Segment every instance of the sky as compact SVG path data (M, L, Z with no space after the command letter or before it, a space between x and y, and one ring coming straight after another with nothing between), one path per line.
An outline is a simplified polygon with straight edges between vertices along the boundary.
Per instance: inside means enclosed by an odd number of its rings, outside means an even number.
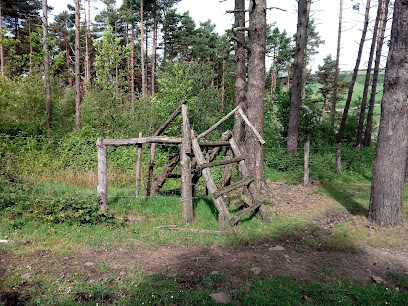
M327 55L331 54L334 60L336 57L339 4L339 0L314 0L311 7L311 17L316 19L317 30L325 43L319 47L319 53L313 57L309 67L313 73L319 66L323 64L323 60ZM343 23L342 43L340 59L340 70L350 70L354 69L364 16L363 17L364 9L363 0L344 0ZM231 28L233 21L233 14L224 13L228 10L233 10L234 6L234 0L227 0L223 1L217 0L182 0L176 7L180 14L188 10L191 16L195 21L197 25L210 19L212 23L216 25L216 30L219 34L223 34L225 30ZM289 35L295 34L297 25L297 0L291 0L280 1L274 0L267 0L267 7L277 7L286 11L272 9L267 11L267 22L270 24L274 23L281 30L285 29ZM54 7L53 15L57 14L66 8L67 3L73 4L74 0L48 0L48 5ZM371 41L372 33L367 33L363 59L359 69L365 69ZM95 0L92 4L93 9L104 9L104 3ZM372 7L370 11L371 26L376 14L376 7ZM360 2L360 12L357 12L352 9L352 3ZM387 49L384 45L383 54L386 54ZM118 7L120 6L121 0L118 0ZM389 29L391 22L388 22ZM248 0L246 4L248 7Z

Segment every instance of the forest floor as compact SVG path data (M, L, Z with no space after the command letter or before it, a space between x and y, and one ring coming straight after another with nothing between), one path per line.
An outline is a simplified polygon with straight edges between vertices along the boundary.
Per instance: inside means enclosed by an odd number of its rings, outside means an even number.
M103 283L108 279L115 282L133 280L135 274L144 275L143 281L149 283L147 276L159 275L161 279L173 281L188 290L201 290L205 281L212 277L222 277L221 281L212 283L212 290L224 292L244 289L249 278L288 276L299 281L337 282L342 279L351 280L367 285L380 283L395 289L398 285L392 276L393 272L408 276L408 244L405 243L408 236L408 227L403 225L393 229L379 229L367 221L362 210L351 211L327 194L321 183L315 181L308 187L277 182L268 182L268 187L263 195L273 204L266 206L270 214L302 218L307 226L292 230L279 236L247 241L243 244L227 246L215 243L209 246L200 246L191 241L186 245L164 245L148 246L130 239L111 248L80 246L72 253L65 254L46 247L47 243L33 245L29 244L0 248L0 279L18 277L20 280L17 292L29 292L33 288L41 286L41 279L57 282L64 280L63 290L68 290L66 282L73 278L80 279L89 284ZM3 282L2 297L5 303L13 297L13 291ZM76 299L88 301L85 293L78 290ZM133 217L130 222L140 222L143 218ZM186 234L180 233L186 241L193 239ZM125 296L126 292L116 292Z

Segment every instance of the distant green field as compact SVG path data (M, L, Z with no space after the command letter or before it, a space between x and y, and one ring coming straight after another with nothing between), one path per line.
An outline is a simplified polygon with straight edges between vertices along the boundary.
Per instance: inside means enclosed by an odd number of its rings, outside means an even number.
M360 70L355 84L352 99L351 108L355 108L358 107L358 109L352 109L358 111L361 104L361 101L363 94L366 71L364 70ZM322 85L318 83L316 78L312 77L308 84L308 88L312 90L312 99L317 100L322 99L321 95L319 94L318 90ZM380 104L382 98L383 90L384 77L385 73L383 69L379 73L378 79L377 92L375 101L376 104ZM347 95L347 90L343 95L341 95L336 107L338 111L342 112L346 101ZM377 124L380 118L380 113L381 109L379 105L375 107L374 119ZM340 73L346 75L345 80L350 83L353 71L340 72ZM370 97L371 88L370 86L368 96L368 101ZM323 105L323 101L317 103L320 103Z

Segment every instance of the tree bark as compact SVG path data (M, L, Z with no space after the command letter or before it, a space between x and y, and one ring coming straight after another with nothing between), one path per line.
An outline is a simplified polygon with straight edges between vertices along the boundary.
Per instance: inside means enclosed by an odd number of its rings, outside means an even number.
M374 55L377 39L378 25L381 18L382 6L382 0L379 0L378 3L377 13L374 25L373 34L369 56L364 86L362 101L357 131L356 142L356 150L357 154L359 154L362 141L363 130L365 118L366 107L367 103L368 93L371 77L372 63Z
M156 87L156 52L158 23L157 8L157 1L155 1L154 16L153 35L153 41L152 54L151 73L151 95L154 96Z
M134 61L134 26L132 23L132 29L131 48L131 90L131 104L132 112L136 111L135 110L135 83L134 74L135 76Z
M140 23L141 41L141 64L142 84L142 95L145 96L147 95L147 87L145 69L145 64L144 45L144 38L143 11L143 0L141 0L140 3L140 15L141 19Z
M76 130L80 130L81 104L81 98L80 71L80 0L75 0L75 80L76 102L76 111L75 115L76 119Z
M343 136L345 129L348 113L350 106L352 98L354 87L357 77L361 59L364 44L368 26L369 20L370 0L367 0L366 4L365 17L364 25L361 38L356 62L351 81L348 88L348 94L346 102L344 109L340 126L337 134L336 139L337 146L341 146ZM336 156L337 162L341 162L340 156ZM337 169L341 169L339 165L336 165ZM337 152L342 151L338 150Z
M408 145L408 72L408 34L408 0L395 0L394 11L390 48L387 63L384 85L379 133L377 145L376 158L374 163L369 212L369 219L375 222L380 226L393 226L403 221L403 193L405 169Z
M44 78L45 82L46 104L46 121L47 125L48 137L50 137L51 132L52 112L51 89L49 71L49 57L47 41L48 39L48 23L47 4L47 0L42 0L43 18L43 41L44 63Z
M248 80L247 103L247 117L261 136L263 135L264 121L265 74L266 31L266 0L251 0L249 8L249 43L250 53L248 63ZM255 135L251 130L246 129L246 158L249 174L255 178L255 184L258 189L262 189L265 183L264 162L264 155L263 146Z
M387 21L388 16L389 0L384 0L383 2L382 17L380 23L379 33L378 36L379 38L377 46L374 71L371 92L369 104L369 108L367 116L367 120L363 144L366 147L370 146L371 142L372 131L374 111L375 99L377 88L380 66L382 49L384 41L384 35L386 27Z
M340 52L341 42L342 24L343 2L343 0L340 0L339 17L338 37L337 42L336 64L335 71L333 89L333 94L331 110L332 124L334 127L334 123L336 114L337 96L338 90L339 68Z
M235 55L235 106L242 105L246 105L246 72L245 55L246 57L245 47L237 42L234 43ZM239 146L242 146L245 141L245 125L241 117L238 113L236 113L234 123L233 135ZM245 28L245 0L235 0L235 11L234 16L235 20L234 27L237 28ZM236 31L235 34L239 41L245 42L245 31Z
M307 37L307 28L309 17L311 0L298 0L298 21L296 39L296 45L294 62L293 73L292 93L291 97L289 122L286 153L294 156L297 152L298 133L299 123L300 107L302 103L303 70Z
M32 39L31 22L31 17L29 17L28 20L29 39L29 73L31 73L32 69L32 60L33 50ZM0 15L0 20L1 18L1 13Z
M87 25L85 37L85 45L86 49L85 54L85 91L87 90L90 84L91 75L90 48L91 44L90 33L90 0L88 0L88 16L86 22Z

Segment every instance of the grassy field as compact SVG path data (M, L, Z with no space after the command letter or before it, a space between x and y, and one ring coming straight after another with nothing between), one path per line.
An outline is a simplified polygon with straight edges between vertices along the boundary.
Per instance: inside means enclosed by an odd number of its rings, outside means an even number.
M267 200L267 209L273 223L265 224L256 214L238 223L236 233L213 234L173 231L156 227L164 225L175 225L179 228L217 230L218 225L214 208L210 199L202 195L195 199L195 223L186 226L181 219L181 200L179 196L163 196L135 199L133 187L111 187L109 198L111 213L103 218L93 210L93 188L43 182L30 183L23 186L20 182L2 182L2 208L0 212L0 239L15 241L26 240L28 244L0 243L0 289L3 303L17 301L21 304L86 305L105 304L210 305L214 303L209 294L223 292L231 298L231 305L292 305L299 304L384 305L404 305L408 299L408 267L402 263L408 241L408 228L407 224L391 229L381 229L366 220L370 185L370 180L350 172L340 176L326 172L319 175L320 182L315 182L309 187L293 184L294 176L268 169L269 187L264 196ZM396 258L382 255L380 249L399 254ZM273 251L276 246L283 248L283 252ZM373 281L373 277L380 277L381 281ZM71 209L75 203L79 209Z

